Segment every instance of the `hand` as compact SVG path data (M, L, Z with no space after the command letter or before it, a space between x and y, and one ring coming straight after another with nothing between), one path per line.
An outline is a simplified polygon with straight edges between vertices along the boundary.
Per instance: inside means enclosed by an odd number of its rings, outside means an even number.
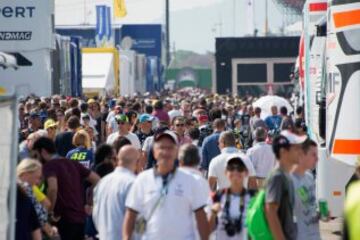
M87 204L85 206L85 210L86 214L90 216L92 213L92 206Z
M56 223L60 221L61 217L59 216L55 216L54 213L49 213L49 221L52 223Z
M221 209L221 205L220 202L217 202L213 204L211 208L211 211L215 214L219 213Z

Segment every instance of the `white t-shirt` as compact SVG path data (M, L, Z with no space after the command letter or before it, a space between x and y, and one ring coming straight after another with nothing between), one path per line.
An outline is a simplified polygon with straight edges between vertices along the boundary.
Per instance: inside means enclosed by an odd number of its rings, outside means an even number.
M141 239L146 240L191 240L196 239L196 233L194 230L194 220L193 222L194 211L206 206L208 197L203 194L199 194L202 187L196 179L190 174L178 168L169 182L167 192L162 198L160 202L149 220L150 213L163 192L164 194L163 184L163 180L161 176L155 176L155 169L149 169L139 174L134 182L126 200L126 207L131 209L137 212L147 220L146 231Z
M220 202L221 206L221 211L217 214L218 219L218 223L215 230L214 234L214 240L246 240L247 238L247 230L245 225L246 215L246 210L250 201L251 198L249 194L244 195L244 211L242 217L242 223L241 232L231 237L227 235L227 234L224 228L224 208L226 201L226 193L224 193L221 198ZM230 194L230 202L229 213L231 218L234 219L239 218L241 213L240 212L240 197L241 196L237 195ZM207 209L208 215L212 211L208 208Z
M221 154L211 160L209 167L209 170L208 177L216 177L217 179L217 190L222 189L230 187L230 183L228 179L225 174L227 162L228 157L235 154L239 156L244 162L248 170L249 175L247 176L253 177L251 176L256 176L256 173L254 168L253 165L248 157L243 153L236 148L234 147L223 148ZM247 187L248 182L248 178L246 178L244 182L244 187L248 188Z
M99 233L99 239L113 240L117 240L121 239L122 229L121 228L125 212L125 205L126 197L133 181L135 180L135 175L128 169L121 167L117 167L113 172L101 179L94 190L94 200L93 217L94 223Z
M135 148L140 150L141 149L141 145L139 140L136 134L130 132L126 135L124 135L131 143ZM112 145L115 141L120 135L119 132L115 132L108 136L106 143L110 145Z
M271 145L268 144L264 142L258 142L260 143L256 143L253 147L248 150L246 155L248 156L252 163L254 167L256 172L256 176L260 178L264 178L268 177L270 173L274 168L276 164L276 160Z
M198 181L201 186L201 189L198 190L202 192L198 194L201 194L205 196L208 196L208 200L210 197L210 187L208 181L205 179L200 171L193 168L187 167L181 167L182 170L190 174ZM194 215L193 219L194 223L194 231L195 231L197 236L196 237L197 240L201 240L200 235L198 232L196 220Z

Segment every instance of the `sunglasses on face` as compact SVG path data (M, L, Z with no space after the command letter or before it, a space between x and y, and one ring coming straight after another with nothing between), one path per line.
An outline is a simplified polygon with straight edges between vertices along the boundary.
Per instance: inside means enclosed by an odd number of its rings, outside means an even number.
M122 125L126 124L126 122L120 121L116 122L120 125Z
M186 125L184 124L175 124L176 127L184 127Z

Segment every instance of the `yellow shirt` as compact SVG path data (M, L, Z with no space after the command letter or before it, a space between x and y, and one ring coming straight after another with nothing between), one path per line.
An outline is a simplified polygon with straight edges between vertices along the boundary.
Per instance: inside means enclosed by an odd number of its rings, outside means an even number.
M46 195L40 191L39 187L35 186L32 187L32 188L34 196L35 196L36 200L40 203L46 199Z
M359 239L360 237L360 223L359 219L360 213L360 181L351 184L348 189L347 196L345 202L345 215L348 231L349 239L354 240Z

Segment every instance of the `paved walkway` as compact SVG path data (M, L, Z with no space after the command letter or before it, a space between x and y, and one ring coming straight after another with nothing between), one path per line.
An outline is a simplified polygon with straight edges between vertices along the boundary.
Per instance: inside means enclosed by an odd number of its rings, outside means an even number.
M321 221L320 225L321 235L322 239L327 240L339 240L341 239L341 235L338 233L341 233L342 229L342 224L343 220L342 218L338 218L336 219L326 223L322 223Z

